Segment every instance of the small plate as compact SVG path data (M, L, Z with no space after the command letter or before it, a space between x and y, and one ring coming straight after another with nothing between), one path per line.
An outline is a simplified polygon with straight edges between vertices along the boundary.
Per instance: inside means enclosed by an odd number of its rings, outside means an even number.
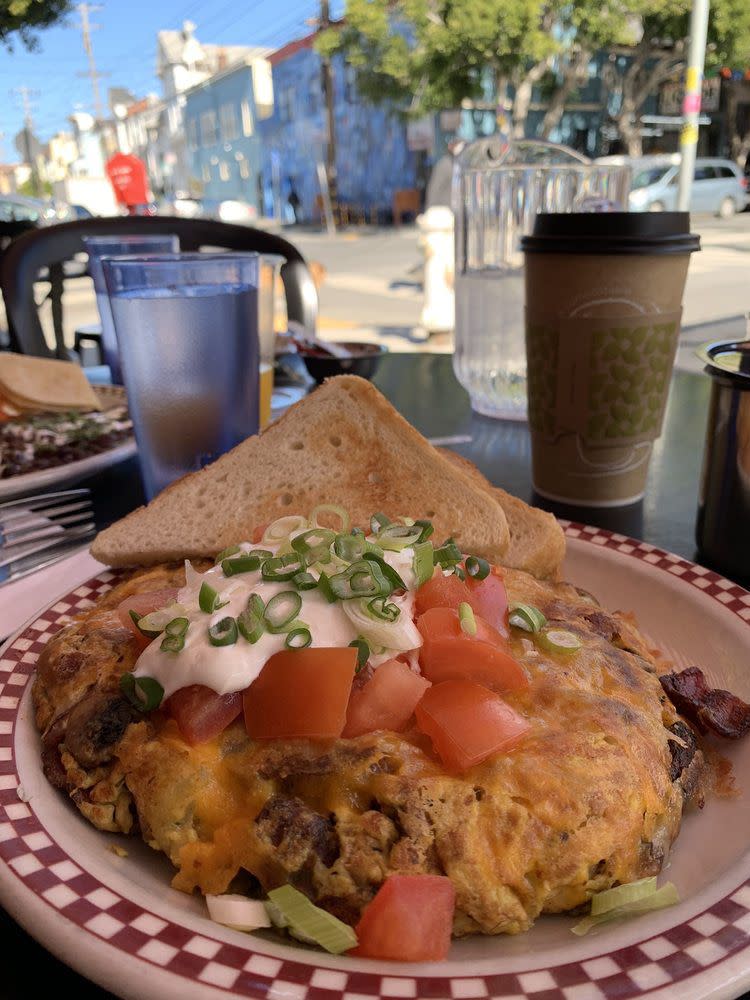
M735 798L710 798L703 811L687 814L670 859L667 877L679 887L681 904L625 922L603 926L582 939L570 934L575 917L541 917L530 932L516 937L474 937L455 942L446 962L414 965L331 956L258 935L246 935L219 926L208 920L202 900L170 889L170 864L138 840L99 833L42 776L29 684L39 652L53 633L112 586L115 575L105 571L44 611L0 652L0 902L46 946L91 979L119 995L167 1000L210 1000L228 996L290 1000L351 1000L355 998L516 998L520 1000L594 1000L648 996L691 998L736 997L750 986L750 738L722 748L733 765L739 792ZM635 611L642 628L680 668L697 662L711 681L750 701L750 594L712 572L652 546L594 528L569 524L565 577L597 595L607 607Z

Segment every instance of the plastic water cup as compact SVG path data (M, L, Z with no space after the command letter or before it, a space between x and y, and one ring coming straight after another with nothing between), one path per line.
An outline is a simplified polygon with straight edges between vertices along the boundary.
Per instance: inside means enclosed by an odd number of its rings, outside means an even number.
M104 258L103 264L128 400L138 446L145 491L149 499L174 480L215 460L259 429L258 254L183 254L141 257Z
M103 257L112 256L175 253L179 252L179 241L177 235L150 235L134 236L85 236L82 240L89 258L88 270L94 284L102 331L102 352L104 363L109 366L113 384L122 384L122 378L119 358L110 305L101 262Z

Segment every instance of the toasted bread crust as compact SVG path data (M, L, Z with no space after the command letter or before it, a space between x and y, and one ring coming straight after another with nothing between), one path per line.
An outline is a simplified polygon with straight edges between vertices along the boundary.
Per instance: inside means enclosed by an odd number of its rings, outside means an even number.
M439 540L452 535L464 550L500 562L510 539L503 507L484 489L478 488L463 468L457 468L426 441L368 381L352 376L339 376L326 382L259 435L248 439L206 468L174 482L145 507L140 508L99 534L90 549L96 558L112 566L147 565L185 557L212 556L226 546L251 537L254 528L289 513L309 513L317 504L336 502L348 511L354 524L367 524L372 513L379 510L392 517L404 515L431 518Z
M520 499L493 485L487 480L471 461L456 453L445 449L440 449L444 457L452 464L466 473L477 486L491 495L504 510L510 531L509 545L500 560L503 566L524 570L541 579L559 580L565 552L565 535L553 514L531 506Z

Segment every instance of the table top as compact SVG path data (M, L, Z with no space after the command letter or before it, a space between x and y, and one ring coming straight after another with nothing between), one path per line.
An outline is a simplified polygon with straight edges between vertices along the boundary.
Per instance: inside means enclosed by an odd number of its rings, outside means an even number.
M450 356L433 354L385 354L373 381L400 412L426 437L447 439L447 445L473 461L491 482L528 501L553 510L557 515L624 533L698 562L694 538L697 499L711 381L706 376L679 372L673 378L662 436L654 449L645 499L637 504L615 509L575 508L553 505L533 495L531 480L530 439L527 424L495 420L472 413L467 395L455 380ZM102 1000L112 995L79 976L36 943L7 914L0 910L0 930L6 955L13 956L0 977L0 1000L21 1000L53 987L57 993L70 986L79 1000ZM144 502L137 461L133 459L80 484L91 488L99 527L103 527Z

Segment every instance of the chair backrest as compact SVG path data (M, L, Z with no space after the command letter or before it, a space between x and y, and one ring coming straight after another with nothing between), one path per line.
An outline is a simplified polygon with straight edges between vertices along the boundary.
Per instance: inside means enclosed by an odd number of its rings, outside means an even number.
M311 332L316 331L318 300L316 287L303 256L292 244L278 235L249 227L209 220L160 216L156 217L121 217L84 219L36 229L13 240L0 258L0 286L4 299L12 349L29 355L68 358L62 335L62 305L63 263L84 251L83 236L177 234L182 251L195 251L205 248L278 254L286 259L280 270L286 296L288 318ZM48 347L44 337L34 297L34 285L43 269L47 269L51 286L53 322L57 344L54 352Z

